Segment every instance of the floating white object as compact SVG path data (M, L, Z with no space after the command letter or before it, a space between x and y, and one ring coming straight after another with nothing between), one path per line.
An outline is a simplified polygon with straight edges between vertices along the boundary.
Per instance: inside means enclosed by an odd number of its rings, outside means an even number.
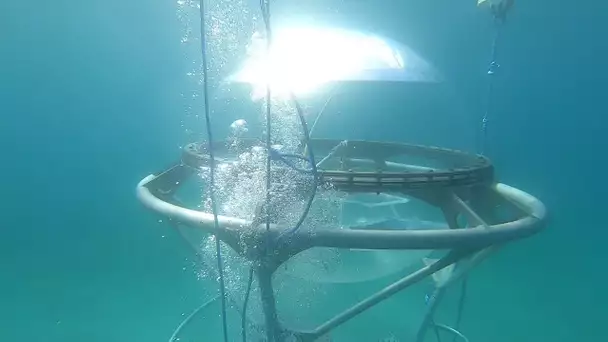
M243 119L238 119L233 122L230 126L231 130L234 135L241 135L248 132L247 122Z

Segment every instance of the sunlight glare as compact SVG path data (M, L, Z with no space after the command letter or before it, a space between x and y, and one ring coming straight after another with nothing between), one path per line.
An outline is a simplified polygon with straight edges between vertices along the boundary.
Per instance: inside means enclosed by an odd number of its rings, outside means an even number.
M288 97L290 91L299 96L310 94L324 84L332 81L359 80L366 71L373 70L405 69L407 61L405 56L379 37L358 32L339 29L301 28L290 28L277 31L273 38L273 44L268 54L265 39L259 32L253 34L246 61L241 69L231 77L232 81L248 83L252 85L252 99L256 100L265 96L267 84L270 84L273 97Z

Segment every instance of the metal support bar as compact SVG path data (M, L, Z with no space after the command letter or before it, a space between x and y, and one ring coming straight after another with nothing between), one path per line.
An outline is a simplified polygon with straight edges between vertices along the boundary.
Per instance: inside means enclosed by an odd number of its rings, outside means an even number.
M447 256L430 265L424 267L406 276L400 280L388 286L371 296L354 305L350 308L336 316L320 326L312 332L306 333L300 333L301 340L305 342L311 342L358 315L368 309L406 288L442 269L475 252L474 250L455 250L450 252Z
M545 220L546 210L543 204L531 195L503 184L497 184L492 187L501 197L515 204L528 215L513 221L493 225L488 229L480 227L466 229L432 230L425 231L417 230L396 231L392 230L375 231L357 230L319 229L314 234L304 231L298 232L290 245L292 251L297 252L313 247L325 247L375 249L437 249L468 248L479 249L532 235L542 229ZM190 226L200 227L216 235L238 250L239 236L244 227L251 227L251 222L246 220L223 216L218 217L221 229L217 232L213 226L213 215L207 213L179 207L163 200L154 195L146 185L155 176L150 176L141 181L137 189L137 195L144 205L156 212ZM271 225L270 234L277 234L285 229L285 227ZM262 231L264 228L262 224L253 230Z
M493 206L484 207L481 213L477 207L487 202L473 203L475 197L463 192L470 202L466 202L449 189L437 190L422 189L416 190L429 194L428 198L437 200L428 203L440 206L452 230L412 230L398 231L388 230L372 231L358 230L320 229L313 234L303 231L298 233L291 242L276 250L273 256L257 255L255 259L262 262L256 267L266 324L267 342L283 342L285 332L278 320L272 284L272 275L277 265L301 251L313 247L381 249L447 249L452 250L447 256L408 275L358 303L311 331L293 333L302 342L311 342L398 292L444 268L458 262L458 266L448 281L437 289L429 304L428 310L418 333L418 342L423 341L426 330L434 323L432 317L435 307L445 288L465 275L472 268L508 241L529 236L539 231L545 224L546 210L543 204L531 195L503 184L488 184L484 193L510 203L519 209L522 215L509 222L487 220L485 211L491 211ZM180 164L166 172L148 176L140 182L137 188L137 195L144 205L167 218L172 222L200 228L229 244L241 255L245 253L240 244L259 245L254 233L254 238L243 240L245 231L261 233L264 227L246 220L231 217L219 216L219 227L213 227L213 216L207 213L182 207L172 201L177 185L194 171ZM458 213L465 214L470 225L477 225L466 229L458 229L456 219ZM286 228L278 225L272 225L266 234L277 235Z
M488 224L468 205L458 196L453 193L452 198L453 203L460 209L460 212L464 214L467 219L469 226L483 226L484 228L488 228Z
M278 321L276 309L276 304L272 284L272 271L267 265L261 265L256 268L261 297L262 305L264 313L266 326L266 334L268 342L282 342L280 339L280 332L281 330Z

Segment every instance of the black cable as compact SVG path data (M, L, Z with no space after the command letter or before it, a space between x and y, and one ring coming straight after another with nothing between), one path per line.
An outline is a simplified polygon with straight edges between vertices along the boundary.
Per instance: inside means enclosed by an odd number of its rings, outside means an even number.
M270 238L269 234L270 228L270 210L269 210L271 198L271 156L270 152L271 144L271 87L269 81L266 86L266 131L267 129L266 140L267 155L266 166L266 197L265 204L266 208L265 212L266 218L266 231L268 239L266 248L270 248ZM267 39L267 54L270 51L272 34L270 24L270 9L269 0L259 0L266 29Z
M274 248L273 243L270 238L270 221L271 183L271 163L273 156L271 149L271 103L272 99L271 95L271 84L267 81L266 90L266 147L267 151L266 170L266 198L265 202L266 210L265 216L266 220L266 235L267 239L265 249L266 255L269 255L270 250ZM301 226L309 212L313 202L318 184L318 176L316 164L312 148L307 148L309 158L314 179L312 192L305 209L297 223L292 229L279 235L277 243L283 235L295 233ZM267 39L267 54L270 54L272 39L272 31L270 23L270 0L260 0L260 6L265 26ZM294 102L304 133L306 147L310 145L310 135L302 109L293 92L290 92L292 101ZM242 324L245 324L244 314L245 310L243 310ZM247 297L250 290L250 287L247 292Z
M219 225L217 212L217 206L214 192L215 180L215 165L214 148L209 106L207 61L205 11L204 0L200 0L200 23L201 47L203 74L203 82L204 110L208 139L210 174L210 189L209 193L214 220L214 225L215 233L219 232ZM220 286L222 314L222 321L224 342L229 342L226 314L226 305L225 286L223 270L223 263L221 249L221 243L219 237L215 234L215 239L216 255Z
M431 305L435 306L434 302L436 301L436 296L438 292L438 289L435 289L432 295L428 295L428 293L425 297L425 300L428 307L430 301ZM430 324L432 325L436 338L438 342L441 342L441 337L440 339L439 331L432 314L431 313L430 320Z
M242 327L242 340L243 342L247 342L247 332L246 313L248 302L250 295L252 285L254 269L255 268L251 267L249 272L248 283L241 316L242 323L241 321Z
M296 224L293 228L285 232L281 233L277 239L279 241L286 236L288 238L299 230L303 222L307 216L310 210L315 197L318 185L318 180L319 180L317 167L313 150L310 146L310 135L306 121L304 116L303 111L299 103L295 97L292 92L291 95L301 122L302 127L304 132L305 142L306 144L311 166L311 170L313 175L313 182L310 196L304 211L300 218Z
M457 314L457 316L454 328L459 331L459 328L462 316L467 290L467 278L464 278L462 282L460 297L458 305ZM455 342L457 337L458 336L454 336L453 342Z
M438 342L441 342L441 339L439 334L439 330L436 323L435 323L434 319L431 318L431 322L433 326L436 338Z
M290 91L291 99L294 103L302 128L304 132L305 146L308 146L307 151L311 166L311 170L313 174L313 182L311 194L307 203L304 211L297 223L293 228L279 235L276 241L280 241L285 235L292 235L299 229L309 212L315 197L318 184L318 174L313 150L309 147L310 143L310 133L304 115L303 109L294 94ZM270 212L268 208L270 205L270 165L272 157L270 150L271 146L270 134L271 126L270 114L271 94L270 84L268 82L266 98L267 103L266 110L266 125L267 132L266 147L268 151L267 164L267 175L266 184L267 188L266 205L266 231L268 232L270 228ZM267 53L270 53L272 33L270 22L270 11L269 0L260 0L260 4L262 15L265 25L267 37Z

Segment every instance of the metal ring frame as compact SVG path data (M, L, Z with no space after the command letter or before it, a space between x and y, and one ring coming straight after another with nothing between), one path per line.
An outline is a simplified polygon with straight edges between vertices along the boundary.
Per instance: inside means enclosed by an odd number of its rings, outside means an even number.
M251 221L219 215L219 231L214 231L213 214L181 207L172 196L188 177L207 168L208 156L200 144L190 144L184 148L181 161L164 171L144 178L137 186L137 196L144 205L153 211L180 224L200 228L215 235L245 257L259 261L256 271L259 283L268 333L276 341L282 341L286 333L293 335L303 342L313 341L362 312L409 286L452 264L459 264L449 281L436 289L419 330L416 341L421 342L432 323L432 316L440 297L447 286L465 275L467 271L505 243L533 235L544 227L546 220L546 209L538 199L520 190L495 181L493 165L485 157L447 149L406 144L362 141L341 142L336 140L314 139L309 143L318 155L327 154L319 166L319 181L331 184L334 189L349 193L372 192L397 192L420 199L440 209L451 230L377 230L321 229L314 232L297 231L289 241L276 246L272 252L247 247L262 246L270 234L273 239L288 228L273 224L267 233L265 225L253 226ZM298 253L312 247L356 248L365 249L436 249L449 251L445 257L406 276L350 308L312 331L289 331L279 326L271 280L272 274L279 265ZM396 161L400 157L416 157L441 163L442 167L430 167ZM518 214L513 219L505 220L497 213L497 206L510 206ZM224 143L218 143L218 162L229 162L231 157ZM257 140L244 140L239 147L245 150L255 145ZM458 225L459 215L467 219L467 228ZM251 254L251 250L256 250L258 254Z

